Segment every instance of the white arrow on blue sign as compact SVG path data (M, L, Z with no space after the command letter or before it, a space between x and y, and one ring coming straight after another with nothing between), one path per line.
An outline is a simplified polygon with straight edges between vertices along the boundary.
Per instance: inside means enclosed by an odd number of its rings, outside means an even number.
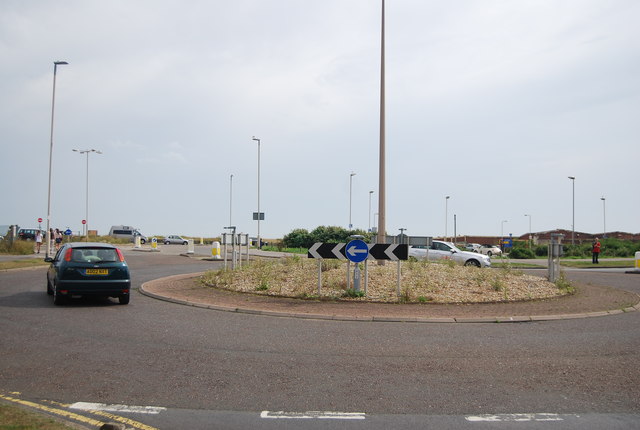
M346 256L350 261L355 263L359 263L367 259L369 252L369 247L364 241L357 239L349 242L346 246Z

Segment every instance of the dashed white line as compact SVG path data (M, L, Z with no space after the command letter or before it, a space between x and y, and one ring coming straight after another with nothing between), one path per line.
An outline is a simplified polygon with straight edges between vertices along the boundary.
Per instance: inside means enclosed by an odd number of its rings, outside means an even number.
M112 405L97 403L77 402L70 405L69 408L73 409L89 411L101 411L123 413L153 414L158 414L167 409L163 407L141 406L133 406L114 404L110 404Z
M322 411L293 412L275 411L262 411L260 417L267 419L324 419L347 420L364 420L367 415L364 413L353 413Z
M547 413L522 413L520 414L489 414L474 416L469 416L465 417L466 420L472 422L519 422L542 421L563 421L563 418L559 414Z

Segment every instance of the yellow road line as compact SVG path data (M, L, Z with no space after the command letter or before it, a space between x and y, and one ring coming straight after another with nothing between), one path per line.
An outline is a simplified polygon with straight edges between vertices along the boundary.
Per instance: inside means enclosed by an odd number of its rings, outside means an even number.
M105 422L101 421L68 411L63 409L55 408L29 401L24 400L9 396L0 393L0 398L14 403L33 408L70 419L74 420L97 427L101 427ZM89 410L88 412L92 414L125 424L126 425L142 430L159 430L157 428L123 417L101 411ZM52 401L46 401L50 404L65 408L70 405Z
M33 408L50 413L56 415L71 419L84 423L97 427L101 427L105 423L97 420L67 411L60 409L50 407L36 403L4 395L0 393L0 398L14 403Z

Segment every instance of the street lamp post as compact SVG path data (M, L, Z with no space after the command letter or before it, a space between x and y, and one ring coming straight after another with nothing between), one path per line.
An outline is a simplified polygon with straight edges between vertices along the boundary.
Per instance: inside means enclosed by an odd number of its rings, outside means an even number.
M368 221L368 232L372 233L371 226L371 203L372 193L373 195L374 191L369 191L369 202Z
M445 235L444 240L447 241L448 235L448 201L450 198L450 196L446 196L445 199Z
M88 243L89 218L89 214L88 216L89 210L89 153L94 152L97 154L102 154L102 152L98 150L94 149L81 150L77 149L73 149L72 151L77 152L81 154L86 154L86 201L85 224L84 226L85 230L85 239Z
M352 182L352 178L357 174L353 172L351 172L350 177L350 182L349 201L349 229L352 229Z
M260 207L260 144L261 140L253 135L252 140L257 142L257 155L258 153L257 160L257 212L258 210L257 219L257 243L258 249L261 249L260 228L260 220L261 216Z
M569 179L572 180L572 245L575 245L575 177L573 176L568 176Z
M229 214L230 220L229 225L231 226L233 225L232 220L232 206L233 186L233 174L230 174L230 193L229 197L230 201L229 208Z
M500 245L500 249L503 249L504 235L504 231L503 233L504 227L504 223L508 222L508 220L502 220L501 223L501 236Z
M606 201L605 197L601 197L601 198L603 205L603 238L606 238L606 210L605 201Z
M57 68L58 65L66 65L69 63L65 61L54 61L53 88L51 118L50 143L49 163L48 182L48 191L47 214L46 241L46 257L49 257L49 253L51 248L51 238L50 234L51 224L50 225L51 217L51 193L52 165L53 143L54 117L55 95Z
M526 214L523 216L528 217L529 217L529 239L528 244L529 242L529 249L531 249L532 245L532 235L531 220L531 216L530 214Z

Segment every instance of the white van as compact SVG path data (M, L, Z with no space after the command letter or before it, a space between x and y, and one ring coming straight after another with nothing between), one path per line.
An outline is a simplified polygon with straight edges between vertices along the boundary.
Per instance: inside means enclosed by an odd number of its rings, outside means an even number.
M145 244L147 240L147 237L140 233L138 229L130 226L119 225L117 226L112 226L109 233L110 236L117 238L129 239L131 242L135 242L135 237L140 237L141 244Z

